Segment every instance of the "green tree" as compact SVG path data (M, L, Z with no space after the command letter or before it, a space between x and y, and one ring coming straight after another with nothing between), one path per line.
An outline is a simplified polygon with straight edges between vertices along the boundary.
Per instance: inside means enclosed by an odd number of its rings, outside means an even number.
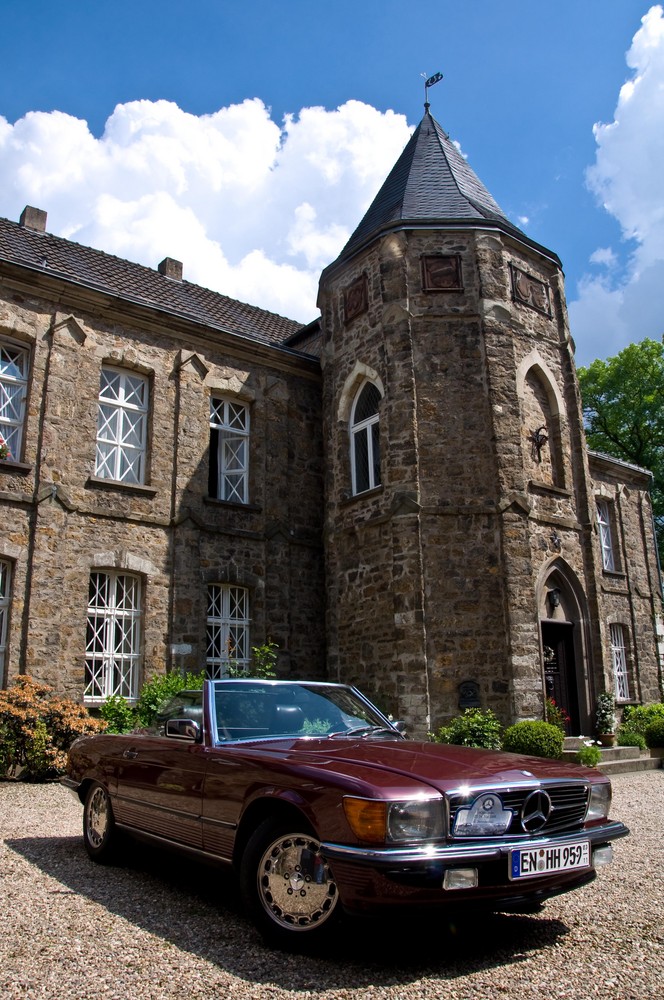
M653 475L652 500L661 562L664 566L664 345L656 341L646 339L638 343L631 344L614 357L593 362L586 368L580 368L578 374L582 398L588 444L593 450L610 454L615 457L650 470Z

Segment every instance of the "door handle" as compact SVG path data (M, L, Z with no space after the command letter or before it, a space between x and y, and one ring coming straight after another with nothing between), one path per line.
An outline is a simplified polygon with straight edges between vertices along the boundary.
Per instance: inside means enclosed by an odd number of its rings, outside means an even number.
M127 749L122 754L123 758L130 759L135 759L138 755L138 751L133 749Z

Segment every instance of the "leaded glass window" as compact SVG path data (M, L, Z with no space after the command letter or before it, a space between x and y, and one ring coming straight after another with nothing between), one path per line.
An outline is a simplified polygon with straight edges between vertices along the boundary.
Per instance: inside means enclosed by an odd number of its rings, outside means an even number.
M104 367L101 373L98 414L96 462L96 476L130 484L144 484L147 431L148 397L148 380L136 374Z
M248 591L244 588L227 585L216 584L208 586L207 636L207 650L206 665L208 678L220 678L228 675L230 667L239 667L246 670L249 665L249 610Z
M351 451L352 485L353 493L357 494L374 488L381 484L379 425L379 407L381 396L376 386L367 381L359 392L354 403L351 418Z
M28 372L28 353L25 349L3 340L0 344L0 443L7 447L7 460L20 461L22 446L26 407Z
M209 496L219 499L239 503L248 503L249 416L249 408L239 402L212 398L210 402L210 443Z
M135 699L137 695L140 657L141 597L141 579L128 574L112 572L93 572L90 577L86 651L85 702L98 703L115 694L128 699Z
M611 648L614 673L615 695L617 701L626 701L630 699L626 644L624 627L619 624L610 624L610 630Z

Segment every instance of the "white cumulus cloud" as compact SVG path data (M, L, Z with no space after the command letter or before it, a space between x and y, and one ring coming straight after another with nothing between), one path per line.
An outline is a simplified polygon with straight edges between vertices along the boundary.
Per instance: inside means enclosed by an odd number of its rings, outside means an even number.
M621 88L612 123L595 125L594 133L597 145L596 160L587 175L588 184L608 212L618 220L624 241L632 241L627 269L616 268L617 255L612 248L601 248L592 255L590 262L610 266L612 275L585 276L579 284L578 298L570 303L570 318L580 364L588 364L593 358L614 355L629 343L648 337L658 339L664 331L664 199L661 191L664 174L664 11L661 5L650 7L633 39L626 58L633 75Z
M591 263L608 268L615 267L618 261L615 251L610 247L603 247L595 250L591 255L589 259Z
M318 107L306 108L277 125L262 101L256 98L201 116L190 115L171 102L138 100L115 107L100 138L93 136L85 122L60 112L30 112L12 125L0 116L0 214L16 220L26 203L48 211L48 231L153 267L166 255L184 261L184 278L307 323L317 314L315 303L319 271L339 253L407 141L411 131L404 116L351 100L332 112Z

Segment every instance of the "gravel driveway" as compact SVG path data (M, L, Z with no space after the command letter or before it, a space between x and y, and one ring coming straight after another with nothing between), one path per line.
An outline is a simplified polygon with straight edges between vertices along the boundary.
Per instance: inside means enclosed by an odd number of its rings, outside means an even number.
M232 879L220 872L144 846L133 849L128 868L102 868L86 859L80 834L82 808L58 785L32 786L0 782L0 996L7 1000L24 998L140 1000L170 998L334 998L412 1000L495 998L604 998L636 1000L664 997L664 771L615 776L613 816L626 822L633 834L614 846L615 858L592 885L547 903L541 914L532 917L500 915L456 926L440 917L409 921L402 929L377 921L354 922L338 931L326 950L308 957L269 951L241 913Z

